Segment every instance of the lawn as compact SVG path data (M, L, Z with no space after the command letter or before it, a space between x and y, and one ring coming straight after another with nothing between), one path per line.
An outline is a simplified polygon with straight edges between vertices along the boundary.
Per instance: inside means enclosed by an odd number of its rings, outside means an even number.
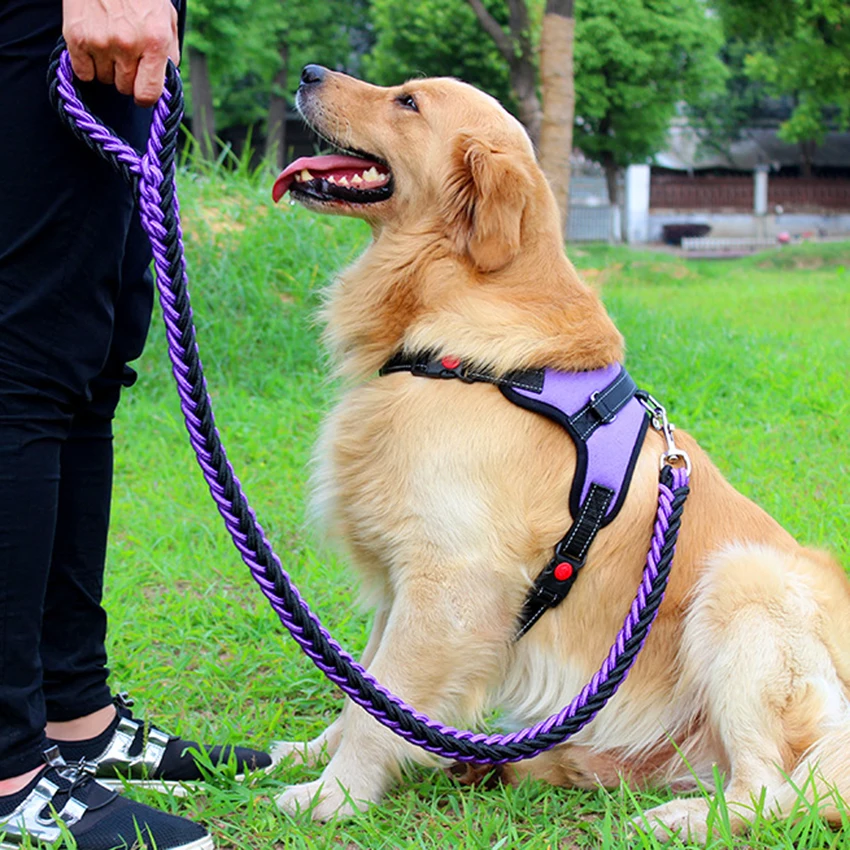
M696 435L733 484L776 516L791 532L812 545L829 548L850 567L850 455L845 418L850 414L847 349L850 338L850 243L824 247L802 246L737 261L685 262L665 254L585 245L569 253L601 295L628 340L628 367L638 383L666 403L674 423ZM161 321L156 316L147 352L139 363L140 381L126 396L117 421L115 500L108 572L113 687L131 691L144 711L186 735L265 744L276 738L305 739L315 735L340 709L341 697L285 634L228 539L189 449L166 359ZM198 336L223 440L255 510L299 589L342 645L356 653L364 644L369 618L356 607L357 585L342 560L324 551L305 514L310 453L320 418L332 401L314 316L323 284L365 246L369 231L359 222L315 217L298 208L271 206L269 179L183 175L179 183ZM243 786L220 774L187 801L140 796L208 823L223 848L492 848L653 847L649 839L627 836L626 825L639 809L667 796L616 791L564 791L533 784L485 791L460 788L442 773L414 770L382 804L356 820L322 825L278 813L272 798L285 784L313 779L317 771L286 765ZM749 838L725 837L721 807L713 847L845 847L850 828L835 834L806 817L795 827L762 823Z

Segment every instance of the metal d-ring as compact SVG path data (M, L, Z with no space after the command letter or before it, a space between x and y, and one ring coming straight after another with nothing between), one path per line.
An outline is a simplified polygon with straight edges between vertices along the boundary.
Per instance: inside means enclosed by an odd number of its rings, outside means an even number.
M665 465L675 466L679 462L684 463L685 472L690 476L692 468L690 458L687 452L674 446L672 451L667 451L663 452L660 458L660 468L663 469Z
M673 434L675 427L668 419L666 408L647 391L639 391L636 396L645 409L649 412L653 428L663 435L667 446L659 458L659 468L663 470L666 464L673 466L679 462L683 463L688 476L690 476L692 468L691 461L688 453L676 446Z

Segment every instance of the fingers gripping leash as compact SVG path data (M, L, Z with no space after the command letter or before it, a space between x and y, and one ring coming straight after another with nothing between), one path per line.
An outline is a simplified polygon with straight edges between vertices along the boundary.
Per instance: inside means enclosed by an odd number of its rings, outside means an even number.
M208 487L235 545L259 587L291 635L324 674L381 723L410 742L440 756L464 762L501 763L529 758L562 742L591 721L624 681L647 637L664 596L688 490L689 469L670 466L682 453L668 450L663 459L658 491L658 509L642 579L624 622L598 672L564 710L527 729L504 735L486 735L445 726L424 716L382 687L373 677L336 643L307 605L286 573L247 501L218 434L199 355L189 296L175 181L177 136L184 101L178 70L169 63L164 93L154 109L150 138L143 154L135 150L89 114L76 89L68 55L61 42L53 55L48 78L51 99L60 116L75 136L122 174L133 189L139 205L142 223L153 249L155 271L173 371L189 437Z

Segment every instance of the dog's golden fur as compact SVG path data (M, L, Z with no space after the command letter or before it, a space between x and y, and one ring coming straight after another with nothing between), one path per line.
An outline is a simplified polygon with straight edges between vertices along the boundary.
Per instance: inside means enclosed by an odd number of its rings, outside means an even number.
M583 284L564 253L556 205L523 128L490 97L452 79L417 80L397 88L380 88L330 72L301 97L302 112L318 130L342 146L372 152L391 166L396 190L389 200L369 206L309 204L323 211L360 216L371 223L375 237L363 256L332 285L326 307L327 341L350 385L325 423L318 447L317 497L332 530L345 542L376 607L375 624L363 659L377 679L418 709L441 721L468 725L497 704L518 724L532 724L566 705L598 668L620 626L639 582L652 530L662 439L650 429L622 513L599 534L571 595L514 645L513 628L527 590L571 521L567 507L576 451L563 429L509 403L491 385L417 379L401 373L375 379L376 369L398 350L448 353L500 373L525 367L591 370L623 359L623 342L596 295ZM566 744L511 769L511 776L529 775L569 787L629 782L693 789L696 777L710 784L714 764L724 772L732 820L740 827L764 790L764 809L787 814L812 774L817 778L824 817L838 817L832 789L850 800L850 586L842 569L826 555L802 548L768 515L733 489L691 438L677 430L677 440L693 460L692 484L670 583L651 636L625 684L594 721ZM278 753L331 758L319 781L287 789L278 802L288 810L308 808L320 819L380 800L405 759L428 759L350 703L324 734L308 745L281 744ZM708 803L701 797L676 799L644 814L660 836L680 828L704 836ZM399 107L399 93L414 95L419 112Z

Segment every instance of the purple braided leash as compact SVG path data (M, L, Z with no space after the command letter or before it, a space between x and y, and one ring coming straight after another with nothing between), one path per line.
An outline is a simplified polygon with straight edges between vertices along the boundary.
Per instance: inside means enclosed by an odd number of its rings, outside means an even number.
M217 432L199 356L188 295L186 273L174 172L177 127L182 116L182 90L176 69L170 66L163 95L154 110L151 131L145 154L141 155L92 116L76 93L68 54L57 49L50 76L51 97L61 116L76 135L119 170L136 189L142 224L151 242L160 302L162 307L171 362L187 430L204 477L238 551L284 626L319 669L377 720L412 743L438 755L459 761L500 763L527 758L555 746L590 722L622 683L644 643L663 598L688 487L687 470L664 466L659 484L659 502L650 549L637 594L601 668L564 710L529 728L505 735L487 735L440 724L417 712L381 685L332 638L300 595L270 545L233 472Z

